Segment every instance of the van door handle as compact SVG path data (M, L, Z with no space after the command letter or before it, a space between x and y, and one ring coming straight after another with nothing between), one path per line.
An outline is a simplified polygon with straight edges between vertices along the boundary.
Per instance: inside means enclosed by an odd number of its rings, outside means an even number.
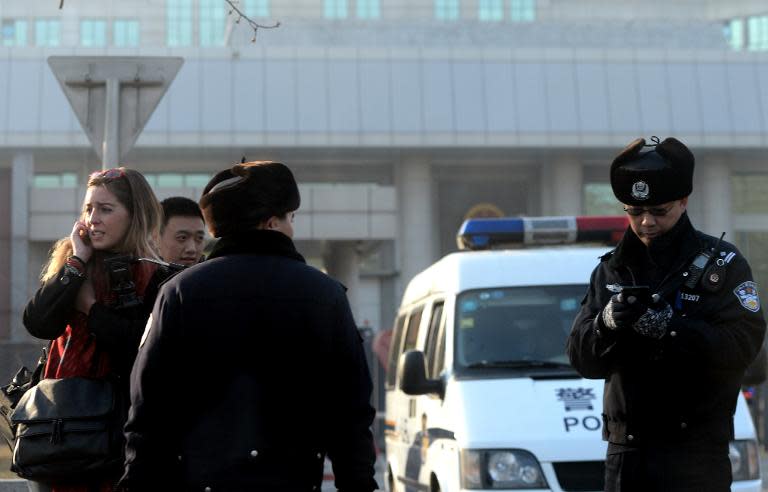
M413 398L409 400L409 418L412 418L416 416L416 400L417 399Z

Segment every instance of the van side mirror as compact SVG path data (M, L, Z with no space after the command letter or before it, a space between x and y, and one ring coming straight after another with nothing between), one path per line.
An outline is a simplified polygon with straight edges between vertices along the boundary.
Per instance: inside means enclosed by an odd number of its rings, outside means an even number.
M438 379L428 379L426 375L424 352L413 350L409 350L401 355L398 364L398 377L400 389L406 394L411 395L437 394L442 398L444 395L444 385L442 380Z
M768 372L768 355L764 344L759 351L755 359L746 370L742 381L742 385L751 386L755 386L761 384L766 380L766 376Z

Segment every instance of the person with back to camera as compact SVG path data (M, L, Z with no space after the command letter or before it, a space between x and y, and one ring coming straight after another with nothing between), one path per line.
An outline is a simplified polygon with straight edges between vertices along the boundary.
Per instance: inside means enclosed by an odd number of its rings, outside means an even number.
M116 380L127 412L129 376L141 336L155 298L159 283L169 274L166 270L148 262L134 262L129 268L136 292L130 293L138 303L130 307L123 306L112 290L109 271L109 259L121 255L158 259L152 239L158 228L160 219L160 206L144 177L137 171L120 167L94 173L90 175L80 218L75 222L70 236L56 242L41 278L43 283L24 310L23 322L30 334L38 338L53 340L43 374L44 378L84 377ZM110 491L121 474L119 468L104 476L92 477L85 473L80 484L47 484L29 482L29 491L77 492Z
M372 385L362 344L342 284L306 264L292 242L294 212L300 205L299 191L290 169L277 162L248 162L217 173L205 187L200 203L210 233L219 239L206 261L177 275L163 286L146 329L131 378L131 409L126 428L126 468L120 485L127 491L175 490L196 491L315 491L321 488L325 456L332 462L336 486L341 492L369 492L377 488L374 476L375 453L370 427L376 412L370 404Z
M623 203L630 225L617 247L603 257L593 273L585 300L574 322L566 348L572 364L583 377L605 380L603 412L603 438L608 441L605 491L728 492L732 481L728 442L733 438L733 417L744 372L760 349L766 328L756 286L748 262L732 244L694 229L686 212L694 168L694 156L684 144L672 137L648 146L643 138L635 140L614 159L610 171L611 185L616 198ZM621 291L637 285L649 286L647 297L641 289Z
M163 212L163 218L160 229L159 245L160 255L164 261L186 266L190 266L200 262L205 244L205 226L203 216L197 203L186 197L177 196L164 199L160 202Z

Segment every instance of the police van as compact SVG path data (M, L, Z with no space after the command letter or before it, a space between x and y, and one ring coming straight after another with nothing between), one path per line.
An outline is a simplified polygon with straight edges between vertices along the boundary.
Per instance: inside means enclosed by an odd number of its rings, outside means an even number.
M461 249L467 250L448 255L413 278L406 288L393 331L386 382L386 482L390 492L500 490L603 491L606 443L601 440L603 380L581 379L565 356L565 343L599 257L621 238L627 226L626 217L546 217L534 218L475 219L464 222L457 238ZM744 398L740 395L735 416L735 439L729 448L734 480L732 491L761 491L758 446L753 423Z

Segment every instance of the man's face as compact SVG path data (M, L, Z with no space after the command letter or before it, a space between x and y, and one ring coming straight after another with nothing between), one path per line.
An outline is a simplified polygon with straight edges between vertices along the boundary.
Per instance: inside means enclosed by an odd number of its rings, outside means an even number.
M205 245L205 227L201 218L192 216L171 216L160 238L160 250L162 258L168 262L177 263L189 266L198 263Z
M655 238L671 230L686 210L688 198L665 203L656 206L644 207L625 205L624 207L632 230L643 243L648 247Z

